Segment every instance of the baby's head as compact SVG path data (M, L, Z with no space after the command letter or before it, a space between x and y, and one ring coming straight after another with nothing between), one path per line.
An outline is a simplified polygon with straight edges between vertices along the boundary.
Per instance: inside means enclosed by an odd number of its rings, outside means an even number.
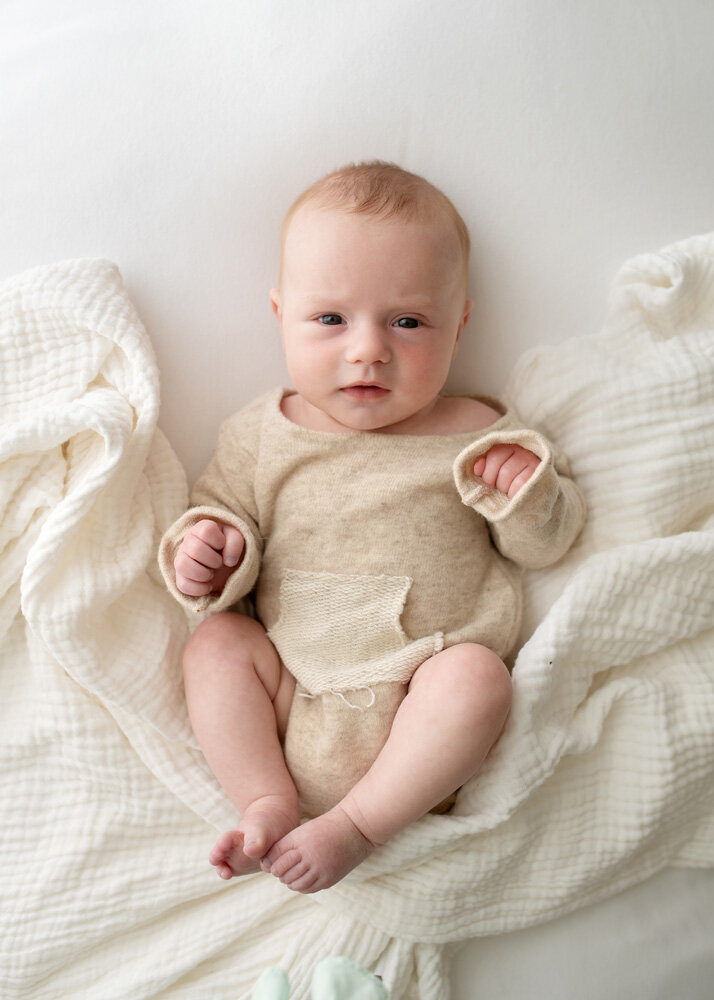
M427 181L390 163L376 162L350 166L334 172L307 189L292 205L283 224L280 287L271 291L271 303L280 323L288 369L302 403L320 412L338 430L397 429L432 408L445 382L456 347L473 304L466 299L469 245L468 229L449 199Z
M451 253L457 256L460 264L465 293L468 282L470 240L467 227L452 203L441 191L425 179L394 164L382 161L372 161L347 166L330 173L310 186L293 202L284 219L281 232L280 284L282 280L286 250L286 239L293 220L301 208L308 206L405 224L414 223L440 228L451 237Z

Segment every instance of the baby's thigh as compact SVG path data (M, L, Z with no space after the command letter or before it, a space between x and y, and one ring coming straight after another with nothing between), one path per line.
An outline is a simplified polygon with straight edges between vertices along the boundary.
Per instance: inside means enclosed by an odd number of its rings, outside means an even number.
M260 681L273 705L280 741L284 740L295 688L295 679L286 668L262 625L251 617L231 611L223 611L210 616L198 625L189 639L183 655L184 676L187 683L187 696L190 688L200 690L211 683L211 678L228 686L227 678L254 677Z

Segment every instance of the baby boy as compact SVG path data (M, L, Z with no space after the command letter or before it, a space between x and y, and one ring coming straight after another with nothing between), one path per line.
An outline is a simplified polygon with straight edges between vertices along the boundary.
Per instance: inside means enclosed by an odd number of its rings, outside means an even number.
M264 870L298 892L314 892L335 884L376 848L428 812L447 812L459 788L477 773L505 725L511 702L511 678L504 661L516 644L521 612L520 568L552 564L568 550L582 526L586 509L562 454L494 397L444 395L442 391L473 304L467 297L469 238L465 224L449 200L426 180L390 164L378 162L346 167L320 180L297 199L284 222L279 286L270 293L293 388L266 393L222 423L214 456L192 492L192 508L165 533L158 556L168 588L187 608L214 612L196 627L183 654L185 689L192 726L213 772L242 817L237 827L219 837L209 859L223 878ZM252 591L258 620L230 609Z

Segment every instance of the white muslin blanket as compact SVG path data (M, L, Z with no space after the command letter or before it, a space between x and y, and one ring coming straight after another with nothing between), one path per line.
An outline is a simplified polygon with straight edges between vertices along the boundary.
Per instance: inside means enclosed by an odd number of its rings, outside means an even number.
M288 970L295 998L308 997L312 969L324 956L341 953L381 974L393 997L446 998L449 959L457 941L533 924L607 897L667 866L714 865L714 242L712 233L627 262L615 280L604 332L529 352L518 365L505 394L524 419L562 447L589 505L589 521L574 548L558 566L527 574L523 643L514 668L514 704L507 728L481 774L462 790L453 815L425 817L377 852L340 884L314 896L295 894L264 873L223 883L206 861L217 833L238 819L195 745L182 698L180 657L191 624L164 588L155 562L159 537L187 505L186 477L158 425L159 383L153 350L113 264L102 259L71 260L25 272L0 287L0 996L5 1000L164 1000L240 1000L268 964Z

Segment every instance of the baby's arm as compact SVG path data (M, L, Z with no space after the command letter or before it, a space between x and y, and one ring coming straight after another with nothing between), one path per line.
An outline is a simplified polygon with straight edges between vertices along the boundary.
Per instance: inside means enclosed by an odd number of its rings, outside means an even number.
M487 518L493 542L503 555L524 567L539 568L553 564L568 551L584 524L586 509L582 495L570 477L567 461L545 437L536 431L524 428L493 432L462 451L454 463L454 477L463 502Z
M247 435L238 414L221 424L215 453L191 493L191 508L169 527L161 540L159 548L159 564L169 592L187 609L198 612L227 610L252 589L257 579L263 547L254 492L255 458L252 438ZM232 567L227 561L233 556L238 560Z

